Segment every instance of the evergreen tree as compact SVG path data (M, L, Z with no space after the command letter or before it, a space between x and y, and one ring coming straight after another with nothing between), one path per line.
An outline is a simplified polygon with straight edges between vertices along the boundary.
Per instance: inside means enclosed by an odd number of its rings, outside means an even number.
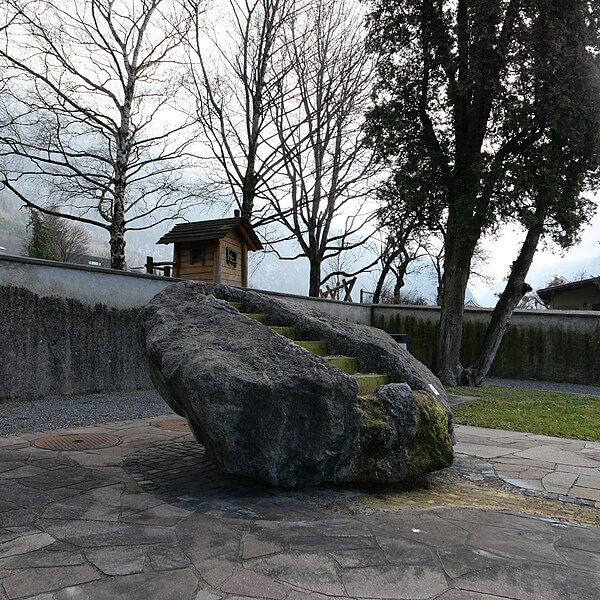
M381 158L395 167L394 181L399 193L417 189L422 202L434 207L445 233L441 320L436 372L445 384L479 383L489 367L514 309L528 288L524 281L538 244L546 236L565 248L576 241L581 226L590 218L592 204L583 194L597 174L600 124L599 30L600 3L591 0L406 0L373 0L369 21L370 46L379 55L374 107L368 114L369 139ZM471 369L465 369L460 362L464 301L475 249L484 234L507 222L519 223L526 232L478 358Z
M32 209L30 212L30 218L26 229L31 232L31 238L27 245L28 257L50 260L57 260L52 250L53 243L53 239L50 231L45 224L41 214L37 211Z

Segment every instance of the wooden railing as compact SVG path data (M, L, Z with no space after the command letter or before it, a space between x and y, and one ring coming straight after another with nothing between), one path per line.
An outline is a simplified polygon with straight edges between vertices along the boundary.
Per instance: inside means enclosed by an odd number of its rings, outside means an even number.
M169 261L155 262L152 256L147 256L146 262L145 266L147 274L155 274L155 271L162 271L163 276L167 277L171 277L171 269L176 263Z
M354 286L357 280L357 276L347 282L344 278L339 285L332 287L326 286L325 290L321 289L319 292L320 298L340 299L340 294L343 290L343 296L342 300L348 302L352 302L351 294Z

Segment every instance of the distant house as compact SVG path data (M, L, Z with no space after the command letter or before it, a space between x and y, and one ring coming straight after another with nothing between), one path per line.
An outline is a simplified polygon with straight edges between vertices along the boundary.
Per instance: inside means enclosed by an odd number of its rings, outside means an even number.
M479 309L484 308L473 299L469 299L464 305L465 308L474 308Z
M600 277L592 278L553 286L537 290L537 293L541 300L551 309L570 310L595 310L600 311Z
M244 287L248 287L248 252L264 249L253 228L248 221L240 217L236 210L236 216L231 218L185 223L177 225L160 239L157 244L174 244L172 277Z

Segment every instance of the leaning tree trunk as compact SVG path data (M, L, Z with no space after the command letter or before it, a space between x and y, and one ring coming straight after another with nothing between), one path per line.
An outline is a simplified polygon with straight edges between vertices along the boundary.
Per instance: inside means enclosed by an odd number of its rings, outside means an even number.
M391 269L391 262L387 262L389 263L384 264L382 271L380 275L373 295L372 302L373 304L377 304L380 302L381 296L386 279Z
M536 211L535 221L529 228L517 259L512 263L510 275L504 290L494 309L476 360L471 366L463 371L461 385L479 386L487 376L514 311L524 294L531 290L525 281L543 231L545 208L540 205Z

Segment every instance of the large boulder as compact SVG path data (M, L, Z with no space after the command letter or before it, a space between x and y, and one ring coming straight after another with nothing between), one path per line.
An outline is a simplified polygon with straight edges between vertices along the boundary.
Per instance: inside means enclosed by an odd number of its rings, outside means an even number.
M433 374L382 331L346 322L295 302L237 288L186 281L167 288L142 309L139 319L142 354L152 381L170 407L188 421L197 440L205 447L207 455L225 471L284 486L321 483L326 481L391 482L449 466L452 461L452 418L443 387ZM361 397L355 378L232 307L232 301L241 302L244 312L268 314L270 324L295 328L298 339L326 341L329 353L357 357L361 372L387 373L392 383L380 387L373 395Z

